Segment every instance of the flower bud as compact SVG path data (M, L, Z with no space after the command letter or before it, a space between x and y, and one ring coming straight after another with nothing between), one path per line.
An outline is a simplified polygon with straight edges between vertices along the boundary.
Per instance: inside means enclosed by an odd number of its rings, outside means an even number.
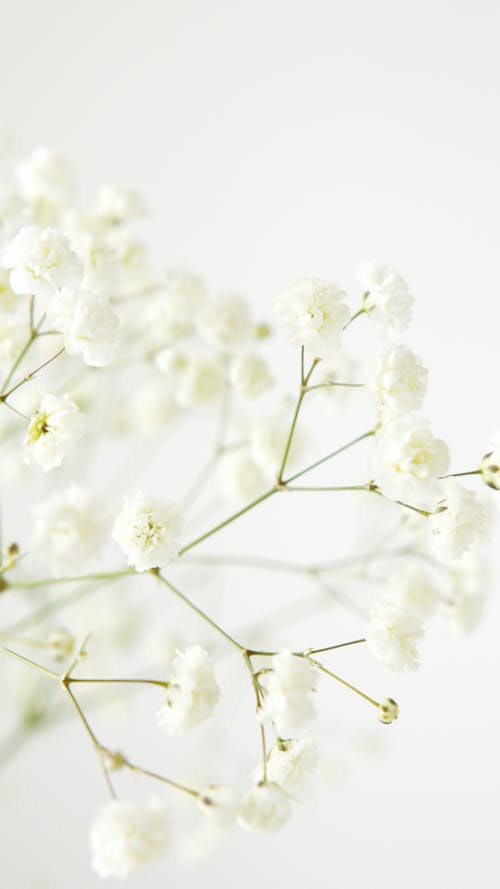
M399 717L399 705L391 698L386 698L378 705L378 717L381 722L385 724L391 724Z
M47 643L50 656L56 661L61 661L68 657L74 652L75 640L72 634L64 628L57 628L51 632Z
M500 452L496 451L489 452L482 459L480 465L481 476L486 485L495 490L500 490Z
M122 753L118 751L105 750L102 755L102 761L104 766L107 771L115 771L121 768L125 765L125 759Z

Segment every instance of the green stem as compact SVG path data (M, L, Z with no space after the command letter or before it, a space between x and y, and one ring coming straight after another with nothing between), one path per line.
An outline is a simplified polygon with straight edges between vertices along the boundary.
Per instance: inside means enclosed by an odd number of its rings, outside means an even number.
M306 658L318 669L348 688L377 708L379 707L379 703L356 687L328 669L322 664L311 657Z
M60 680L59 674L16 652L5 646L0 646L0 650L9 656L25 664L32 666L45 674L58 681Z
M314 359L308 373L304 376L303 362L304 360L304 350L302 346L301 355L301 385L294 412L290 429L288 435L282 460L278 475L278 484L282 483L283 475L285 470L289 455L295 430L302 404L307 391L308 384L312 374L319 360L320 359Z
M284 484L287 485L323 464L352 447L358 443L374 435L376 430L371 430L363 434L350 441L344 445L311 464L302 470L289 477L288 479L284 480Z
M277 492L279 488L275 486L273 487L238 511L186 545L179 552L179 557L188 551L213 535L245 514Z
M235 639L224 630L211 618L194 603L163 576L157 569L153 569L150 573L154 576L176 596L193 611L229 642L240 651L245 651L244 647Z

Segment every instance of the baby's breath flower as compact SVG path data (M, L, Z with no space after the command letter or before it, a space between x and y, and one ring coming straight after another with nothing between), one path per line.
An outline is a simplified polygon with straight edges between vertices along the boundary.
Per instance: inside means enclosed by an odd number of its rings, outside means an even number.
M180 548L179 536L182 528L182 517L176 505L170 501L151 498L140 491L130 500L125 496L123 509L116 518L112 534L113 538L127 557L127 563L140 572L164 565L176 558Z
M288 793L294 795L303 791L307 773L311 773L316 770L318 763L318 742L305 730L295 738L280 739L274 744L269 753L266 766L267 777L268 781L278 784ZM260 765L255 771L254 776L257 782L262 780L263 770Z
M116 253L110 246L107 240L81 231L77 231L71 235L71 246L83 264L83 271L82 288L87 291L114 296L118 288L119 280L119 265Z
M218 785L209 785L200 792L198 799L198 807L200 811L218 825L225 828L232 826L235 822L237 809L238 805L236 793L232 788Z
M66 659L73 653L75 646L75 638L66 628L57 628L50 633L47 642L47 644L50 656L56 661L61 661Z
M250 312L247 301L237 294L222 294L215 300L205 305L198 315L197 325L200 335L218 351L222 353L232 353L242 347L252 335L252 324Z
M119 320L108 299L104 296L83 290L75 291L69 288L62 288L52 300L48 313L49 322L54 329L60 330L64 335L65 347L69 355L80 355L88 366L101 367L111 363L116 351Z
M212 661L207 652L200 646L195 645L187 647L184 652L178 652L173 665L175 671L168 684L166 701L157 714L158 725L171 735L181 734L210 717L220 697L220 691L217 685Z
M349 320L349 310L344 301L346 294L334 282L315 279L299 279L280 294L277 300L275 310L282 321L290 330L290 342L303 346L316 357L327 356L331 350L339 347L342 330Z
M391 698L385 698L378 706L379 721L385 724L391 724L398 719L399 713L399 705Z
M68 394L61 397L45 393L42 397L38 411L32 418L24 442L23 456L26 464L37 463L46 472L61 465L68 447L75 443L83 435L84 427L84 418L76 404L71 401Z
M392 412L415 411L421 407L427 384L427 372L416 355L403 345L391 345L384 352L378 355L370 379L370 388L382 408Z
M173 394L174 400L182 407L194 407L199 405L208 404L218 399L222 394L224 386L224 367L220 358L216 355L201 354L187 355L186 365L181 374Z
M244 829L250 831L262 831L273 832L279 830L291 816L291 808L290 803L283 789L277 784L269 782L256 785L245 795L240 805L238 813L238 823Z
M396 605L412 609L424 619L431 615L439 602L439 592L429 574L421 566L409 563L403 566L390 577L389 582L388 600L392 600Z
M374 467L374 480L386 496L396 498L418 496L430 489L428 484L446 473L449 463L449 451L445 442L434 437L427 422L419 417L410 415L394 418L383 424L378 436Z
M478 541L485 538L487 530L487 515L484 507L476 493L462 486L454 478L448 478L445 483L445 496L439 505L436 513L429 517L429 546L433 555L443 560L449 560L458 559Z
M138 192L133 189L120 187L109 184L104 186L99 190L95 212L96 216L108 225L119 225L140 217L146 215L146 209L141 196Z
M47 301L63 286L80 286L83 274L83 266L77 255L72 249L69 237L55 228L41 228L33 225L23 227L3 250L2 259L2 266L11 270L10 279L11 286L15 293L32 295Z
M267 363L261 356L253 353L245 353L235 359L231 366L229 377L231 384L235 390L248 397L253 397L261 394L266 391L272 386L274 382Z
M252 457L247 448L242 448L224 455L220 462L219 474L223 491L230 497L246 502L254 499L264 492L268 486L268 480L261 468Z
M165 850L169 839L169 830L165 807L159 800L153 799L146 804L138 804L128 800L114 800L101 811L93 823L90 834L90 843L92 855L92 865L100 877L117 877L123 879L139 868L145 865Z
M154 327L153 334L159 345L165 344L188 335L193 332L198 314L206 299L206 293L203 280L199 277L179 269L169 271L165 284L158 293L148 311L148 321Z
M73 484L67 488L55 492L34 509L35 523L34 534L35 552L43 563L47 564L54 574L63 574L83 570L99 553L104 542L103 527L103 506L93 495L77 484Z
M378 604L372 613L366 636L367 646L374 656L386 670L397 671L416 670L419 665L418 646L424 635L421 617L415 609L401 605L390 600Z
M407 327L410 320L414 301L408 290L408 286L394 268L367 262L362 265L358 273L357 278L364 290L363 307L370 317L390 335L398 334Z
M492 435L490 441L492 448L482 459L480 465L481 474L484 482L491 488L495 490L500 490L500 430L496 430Z
M265 692L264 699L264 705L260 712L261 719L272 721L280 736L286 737L303 728L304 723L315 716L315 709L311 696L315 689L315 673L313 668L307 660L295 656L287 651L283 651L272 658L271 671L263 673L260 680Z

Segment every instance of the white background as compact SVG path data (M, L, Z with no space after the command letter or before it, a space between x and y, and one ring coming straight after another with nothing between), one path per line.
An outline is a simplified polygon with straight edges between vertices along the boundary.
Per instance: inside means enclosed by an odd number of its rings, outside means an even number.
M53 0L1 4L0 113L24 154L38 144L50 145L76 161L86 194L106 180L137 186L151 208L154 250L159 264L185 264L203 273L214 286L242 289L264 315L277 289L299 275L334 276L350 287L358 264L365 259L393 263L410 282L418 303L409 339L432 370L426 410L438 432L452 442L454 468L469 466L499 423L498 370L498 229L500 132L498 112L500 18L496 2L418 2L213 0L209 1ZM498 887L499 699L498 595L494 586L485 622L471 640L431 638L420 674L395 683L405 716L382 740L378 754L364 759L276 838L239 837L195 870L183 871L168 863L132 886L246 887L321 883L344 888ZM87 863L86 823L102 800L101 780L76 727L66 730L65 754L54 756L51 734L19 756L2 792L2 883L7 887L90 887L98 884Z

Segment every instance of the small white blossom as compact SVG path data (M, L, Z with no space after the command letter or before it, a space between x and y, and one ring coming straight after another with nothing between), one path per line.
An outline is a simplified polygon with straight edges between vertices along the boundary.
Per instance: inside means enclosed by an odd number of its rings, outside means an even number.
M445 442L434 437L427 422L419 417L409 415L395 418L384 423L378 435L374 464L374 479L385 495L396 499L407 496L420 496L420 493L430 489L429 484L445 474L449 465L449 451Z
M268 477L274 477L281 464L290 430L290 417L286 411L280 411L274 415L263 420L256 424L250 433L250 451L255 462ZM295 464L303 449L304 439L300 430L296 430L292 440L287 462L288 470Z
M419 665L418 646L424 636L421 617L415 609L401 605L390 600L378 604L372 613L366 635L367 646L373 655L386 670L397 671L416 670Z
M411 317L414 299L410 294L406 283L394 268L368 262L363 264L358 273L357 278L364 290L363 307L374 321L384 329L390 335L398 334L408 326Z
M74 484L69 487L54 493L34 509L35 523L34 536L35 550L41 561L49 566L50 570L55 574L75 573L82 570L98 555L103 544L103 509L101 503L91 494L79 485Z
M3 267L11 270L10 281L11 286L15 293L32 295L47 301L63 286L78 286L81 282L83 274L83 265L71 246L69 237L55 228L42 229L37 226L24 226L3 250L1 263Z
M82 289L104 294L113 297L119 287L119 264L116 253L105 239L84 232L78 231L71 235L71 246L83 264L83 270Z
M291 808L290 803L283 789L278 784L270 783L257 784L246 794L241 803L238 814L238 823L244 829L250 831L262 831L273 832L279 830L291 816Z
M179 537L182 527L182 517L176 505L170 501L149 497L140 491L130 500L125 496L123 509L116 518L112 534L113 538L127 557L127 563L140 572L163 566L177 557L180 547Z
M83 290L75 291L69 288L64 288L53 298L47 314L49 321L53 328L63 332L66 351L72 356L80 354L87 365L97 367L105 366L113 360L116 351L119 320L108 299L104 296Z
M388 598L403 608L411 608L423 619L429 617L438 605L439 599L439 591L429 575L430 574L418 565L408 563L390 577L389 584Z
M29 158L18 166L16 172L21 194L30 205L32 218L42 224L50 223L56 220L59 212L70 198L73 190L73 176L71 168L67 160L50 149L43 147L39 147L33 151Z
M28 432L24 440L23 456L26 464L37 463L46 472L61 465L67 449L72 445L84 434L84 417L75 403L71 401L67 393L61 397L46 393L42 397L38 410L31 420L29 425Z
M295 656L287 651L283 651L272 658L271 670L262 674L260 681L264 691L264 705L260 712L261 719L272 721L279 735L283 737L288 737L296 731L302 729L306 722L315 716L315 709L312 699L312 695L315 689L315 675L314 668L307 660Z
M485 538L487 529L487 515L484 507L476 493L462 486L454 478L448 478L445 483L445 497L438 506L437 512L429 517L429 546L432 554L439 559L446 560L458 559L478 541Z
M229 376L230 382L234 389L240 393L248 397L252 397L257 396L268 390L272 386L274 382L267 363L261 356L253 353L245 353L235 359L231 365Z
M307 773L311 773L316 770L319 758L317 750L318 746L317 741L305 730L297 738L280 739L274 744L269 753L266 768L268 780L279 785L288 793L294 795L303 791ZM262 767L258 767L255 772L255 781L262 781Z
M197 325L200 335L218 351L222 353L231 353L241 348L252 335L252 324L250 312L247 301L237 294L228 293L222 295L205 305L200 312L197 319Z
M170 835L165 806L155 798L146 804L139 804L126 800L114 800L102 809L92 825L90 839L93 866L100 878L115 877L123 879L165 851Z
M315 279L299 279L279 295L275 308L277 314L290 331L290 341L304 347L316 357L327 356L330 351L339 347L341 334L350 317L350 312L345 302L346 294L334 282Z
M157 712L157 724L170 735L181 734L197 725L211 716L220 696L220 691L216 682L212 660L204 649L197 645L187 647L184 652L178 652L173 664L174 673L168 684L166 702Z
M224 455L220 462L219 473L222 488L225 494L237 500L246 501L253 500L265 491L268 486L268 480L261 468L256 462L246 448L242 448Z
M108 184L103 186L98 193L97 202L95 210L96 216L109 225L119 225L134 219L144 216L146 213L146 209L142 199L138 192L132 189L120 187Z
M197 318L201 308L206 299L206 293L203 281L200 277L181 270L172 270L168 273L165 285L158 293L148 311L148 322L153 328L152 334L158 345L164 345L192 333L195 328Z
M427 372L416 355L403 345L391 345L384 352L378 355L369 381L370 389L383 409L393 412L409 412L418 410L421 406L427 388Z
M476 629L482 617L484 610L488 581L487 572L485 568L484 558L478 555L477 551L468 551L459 560L453 563L450 569L451 588L445 603L445 612L451 630L456 634L471 633Z
M57 628L50 633L47 641L47 645L50 656L56 661L61 661L66 659L73 653L75 646L75 638L66 628Z
M200 792L198 800L198 807L201 812L215 823L221 827L227 828L233 825L236 819L236 814L238 806L237 796L233 788L216 785L211 785L206 787Z
M225 380L223 363L218 355L192 354L186 356L186 363L182 372L179 376L177 385L173 393L174 400L182 407L193 407L211 403L221 397L224 388Z

